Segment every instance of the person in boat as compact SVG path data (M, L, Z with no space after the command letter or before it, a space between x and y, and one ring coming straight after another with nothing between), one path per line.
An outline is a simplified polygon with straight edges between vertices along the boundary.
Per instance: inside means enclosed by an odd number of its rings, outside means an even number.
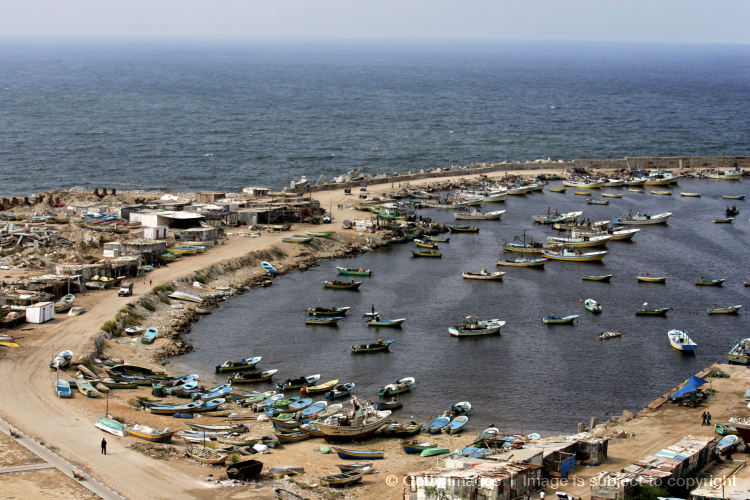
M380 322L381 320L381 316L382 315L379 314L375 315L374 319L376 322Z
M383 344L383 340L382 339L378 339L376 343L377 344Z

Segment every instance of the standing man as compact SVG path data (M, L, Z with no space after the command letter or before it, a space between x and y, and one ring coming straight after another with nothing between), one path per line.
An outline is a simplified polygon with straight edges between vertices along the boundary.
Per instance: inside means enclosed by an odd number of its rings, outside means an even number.
M710 426L711 424L711 416L710 412L707 412L706 415L706 425Z
M701 416L702 418L702 424L700 425L705 426L706 424L706 412L704 411Z
M107 453L106 452L107 442L105 438L102 438L101 445L101 454L102 454L106 455Z

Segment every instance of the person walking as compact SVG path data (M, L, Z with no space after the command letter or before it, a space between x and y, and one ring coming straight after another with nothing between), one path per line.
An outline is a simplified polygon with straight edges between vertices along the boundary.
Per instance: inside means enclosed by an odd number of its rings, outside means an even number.
M102 438L101 445L101 454L107 455L106 449L107 447L107 442L105 438Z
M710 426L711 424L711 416L710 412L707 412L706 415L706 425Z
M704 411L701 415L702 419L702 424L700 425L705 426L706 424L706 412Z

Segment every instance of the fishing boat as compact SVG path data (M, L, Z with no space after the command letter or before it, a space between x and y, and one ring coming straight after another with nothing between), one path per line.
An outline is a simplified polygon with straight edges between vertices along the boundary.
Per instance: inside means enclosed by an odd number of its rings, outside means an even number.
M190 458L199 462L211 465L219 465L224 464L228 455L220 453L214 449L195 445L187 446L186 455Z
M432 249L436 250L440 247L434 242L426 241L419 239L413 239L414 242L418 248L423 248Z
M221 364L215 366L215 373L224 373L252 369L257 363L261 361L262 356L243 358L237 361L232 361L228 360Z
M305 324L310 325L337 326L338 321L344 318L341 316L312 316L305 319Z
M552 316L554 315L549 315L542 318L543 324L548 325L573 324L575 320L580 316L578 315L570 315L562 317Z
M403 403L399 400L394 397L387 401L379 402L375 405L378 410L395 410L399 409L403 407Z
M309 236L297 235L287 237L283 237L281 241L284 242L290 243L307 244L311 242L313 238Z
M270 370L247 372L242 372L234 374L229 380L234 384L264 382L270 380L278 371L278 369L270 369Z
M507 240L503 245L503 250L511 252L526 253L542 253L544 246L542 243L534 241L531 237L527 241L524 230L522 239L515 235L513 241L508 242Z
M348 290L357 291L363 282L361 281L356 281L352 280L348 282L341 281L337 280L330 280L328 281L323 281L324 288L333 289Z
M592 192L590 191L574 191L574 195L583 196L591 196Z
M391 414L391 410L376 410L371 403L364 401L360 401L353 397L352 404L356 404L353 414L351 412L344 415L334 415L316 423L327 441L335 441L359 439L369 436L386 423ZM359 455L353 458L362 459L367 459L372 457Z
M604 193L603 192L602 197L611 198L622 198L623 196L622 194L616 193Z
M644 191L644 189L640 188L628 188L629 193L630 192L639 193L643 193Z
M322 485L332 487L344 486L358 482L362 480L363 472L359 471L350 471L348 472L344 472L337 474L333 474L321 477L320 481Z
M154 442L165 443L170 442L176 431L171 431L167 428L163 429L158 429L143 425L137 424L127 429L128 434L148 441Z
M434 419L428 424L426 428L426 432L431 434L435 434L439 433L450 423L451 419L446 416L441 416Z
M433 249L417 249L411 251L414 257L424 257L441 258L443 254L438 251Z
M602 312L602 307L600 303L593 299L589 298L583 301L584 306L586 310L595 314L598 314Z
M666 212L653 215L643 214L639 211L636 215L632 215L632 213L628 213L622 218L615 218L611 221L615 224L628 225L643 225L666 224L669 218L672 214L671 212Z
M598 200L589 198L587 201L588 204L597 205L609 205L609 200Z
M279 273L278 272L269 262L265 261L261 261L260 263L261 267L269 274L272 275L276 275Z
M54 309L55 313L60 313L67 312L72 306L75 299L75 295L69 294L64 296L58 301L54 305Z
M451 450L448 448L440 447L436 447L434 448L423 450L419 455L425 457L439 455L443 454L450 453Z
M733 217L739 215L740 211L741 210L735 206L737 205L735 205L731 207L727 207L725 210L725 213L727 217Z
M67 380L63 379L57 379L55 383L55 389L57 394L59 398L72 398L72 393L70 384Z
M745 199L745 195L743 194L741 195L723 195L722 197L723 199L734 200L743 200Z
M504 272L489 272L483 268L479 272L475 272L467 271L462 273L462 277L465 279L480 280L492 280L501 281L506 273Z
M548 259L543 257L532 258L530 257L518 257L516 258L501 258L496 261L496 265L500 266L517 267L543 267Z
M309 394L326 392L340 382L338 379L333 379L320 384L314 385L303 386L300 390L300 394Z
M713 307L707 309L708 314L737 314L742 305L718 306L714 305Z
M728 360L730 364L739 364L746 365L750 364L750 338L742 338L738 337L729 351L728 356Z
M411 389L416 383L415 377L407 377L399 379L394 383L388 384L379 390L378 394L380 398L385 398L397 395L411 390Z
M563 193L563 195L566 191L566 188L549 188L549 191L552 192L559 193Z
M652 189L651 194L656 195L672 196L672 192L671 191L661 190L653 190Z
M647 304L644 304L643 308L635 309L635 315L654 316L665 316L670 309L669 307L655 308L646 308Z
M499 220L506 211L502 210L489 212L483 212L479 210L471 210L473 211L461 212L455 212L453 217L457 220Z
M214 410L226 401L224 398L216 398L209 401L198 400L182 405L151 404L146 406L147 411L153 414L164 415L172 415L176 413L197 413L210 411Z
M613 338L621 336L623 332L618 330L619 331L604 331L599 334L600 341L601 340L609 339Z
M405 453L410 454L416 454L421 452L427 449L435 448L439 445L431 442L422 442L415 440L409 441L404 441L400 443Z
M727 218L714 218L713 221L715 223L732 223L734 219L733 217L729 217Z
M276 383L276 388L282 391L296 389L313 385L320 379L321 374L315 374L307 376L300 377L293 379L288 379L283 382Z
M76 378L76 386L79 392L90 398L96 398L99 396L99 392L94 388L90 381L82 377Z
M276 431L274 434L277 440L281 443L290 443L302 441L310 438L310 434L306 431L288 432Z
M70 317L74 317L84 313L87 309L83 306L72 306L68 312L68 316Z
M459 415L452 419L444 428L444 432L451 434L455 434L461 432L469 419L467 415Z
M637 276L637 282L642 283L658 283L665 284L667 280L666 276L655 277L647 275L641 275Z
M467 316L465 321L462 324L453 326L448 329L451 336L456 337L463 337L489 335L499 333L501 329L507 322L497 319L485 320L481 320L476 316Z
M387 340L378 339L377 343L367 344L360 344L352 346L352 352L357 354L362 353L369 353L389 351L389 346L395 341L391 339Z
M605 246L608 241L613 237L609 235L596 235L578 234L575 232L571 232L571 237L561 237L551 236L547 237L547 244L551 246L558 245L563 245L570 248L587 248L601 246Z
M338 384L336 385L325 393L325 398L329 400L344 398L350 395L355 387L356 383L346 383L342 384Z
M720 180L731 180L735 181L741 179L741 174L737 170L733 169L726 169L722 170L712 170L704 173L703 176L705 179Z
M388 319L379 319L376 315L376 317L366 321L367 327L381 327L400 328L405 321L407 318Z
M68 367L74 355L73 351L69 350L63 350L57 354L49 364L51 369L64 369ZM9 339L7 340L17 340L15 339Z
M348 268L337 266L335 267L340 275L363 276L372 276L372 271L368 269L365 269L361 267L357 268Z
M582 276L582 280L596 281L605 282L610 282L610 281L613 276L614 275L609 274L607 275L584 275Z
M674 329L669 331L668 334L669 341L671 346L677 350L684 352L695 352L697 348L697 344L688 336L686 332L679 330Z
M199 431L212 432L216 433L219 432L236 433L240 434L248 431L249 430L247 425L240 423L224 425L211 425L205 424L189 423L188 426L192 429Z
M563 186L574 188L583 189L599 189L604 185L604 181L597 181L587 180L562 180Z
M725 278L717 279L705 279L702 277L694 282L696 286L715 286L719 287L723 285Z
M428 234L427 239L428 240L437 243L449 243L451 238L433 236Z
M327 239L332 237L334 233L334 232L309 231L308 231L304 233L308 236L320 238L325 238Z
M337 464L337 467L343 472L357 471L361 471L363 474L371 472L373 466L373 462L357 462L359 463L345 464Z
M701 193L693 192L682 192L681 191L680 196L685 197L701 197Z
M104 417L100 417L98 421L94 425L98 428L104 431L117 436L121 437L125 437L128 433L123 424L113 419L108 418Z
M737 443L739 439L740 439L738 435L732 434L728 434L720 439L716 446L716 453L720 454L720 455L731 450Z
M156 338L158 334L158 329L154 328L148 328L140 338L140 342L143 344L152 344Z
M331 448L341 459L352 460L358 460L367 459L371 460L376 459L384 459L384 452L373 450L355 450L332 446Z
M470 415L472 410L472 404L468 401L461 401L456 403L452 404L448 412L455 415Z
M641 229L635 228L623 228L615 227L607 230L606 233L611 236L611 241L621 241L628 240L632 239L635 234L641 231Z
M549 207L545 215L532 215L532 220L538 224L550 224L566 222L572 222L582 215L583 211L572 211L574 212L561 213L556 210L551 210Z
M545 249L542 251L542 255L547 258L553 260L574 262L602 261L607 252L606 250L587 252L583 252L580 250L574 250L566 248L561 249L563 250L557 251Z
M475 226L464 226L448 225L449 228L452 233L462 232L469 233L477 233L479 232L479 228Z
M727 424L716 424L714 428L716 433L720 435L734 435L738 434L737 428L731 425Z
M252 480L259 476L263 467L263 463L254 459L250 459L229 465L226 470L227 476L230 479L238 480L247 482Z
M308 308L307 313L311 316L344 316L352 307L333 307L329 308L321 307L316 307L314 308Z

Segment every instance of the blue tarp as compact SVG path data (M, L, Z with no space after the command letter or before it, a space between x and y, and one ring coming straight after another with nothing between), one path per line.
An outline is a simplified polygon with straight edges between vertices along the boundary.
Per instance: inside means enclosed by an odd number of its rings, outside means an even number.
M709 382L694 375L681 387L681 388L669 398L672 399L682 396L686 394L694 392L701 386Z

